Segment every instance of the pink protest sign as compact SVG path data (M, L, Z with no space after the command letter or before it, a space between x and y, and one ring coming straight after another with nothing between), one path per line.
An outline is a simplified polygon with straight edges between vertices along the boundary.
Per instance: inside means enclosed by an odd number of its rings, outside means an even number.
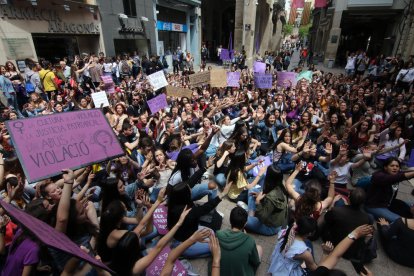
M171 250L167 245L159 254L155 259L146 269L146 275L149 276L156 276L160 275L163 268L168 257L169 253ZM174 264L173 270L171 274L173 276L186 276L187 272L181 262L177 260Z
M166 95L165 94L161 94L156 97L152 99L147 101L149 107L152 114L154 114L160 110L168 106L166 99Z
M296 77L297 77L297 73L293 72L277 72L277 86L286 88L295 86L297 82Z
M156 228L157 229L159 234L164 235L168 233L167 220L167 208L165 205L161 205L154 211L153 218L153 223Z
M110 84L114 82L113 81L112 76L101 76L102 81L106 84Z
M266 68L266 64L265 63L256 61L257 62L254 62L253 68L253 72L256 73L265 73Z
M230 87L240 87L240 82L239 84L240 78L240 72L227 72L227 86Z
M26 177L30 183L48 178L52 176L60 174L62 170L66 168L75 169L92 164L104 161L125 154L106 118L100 109L93 109L91 110L86 110L62 113L19 120L7 121L6 125L8 129L19 159L23 167Z
M56 230L47 224L40 220L9 204L2 200L0 200L0 204L1 206L11 218L18 222L25 227L25 229L31 232L38 239L43 243L50 247L64 252L68 254L81 259L89 263L94 266L99 267L110 272L112 272L108 267L101 262L97 260L80 249L80 247L73 242L64 234Z

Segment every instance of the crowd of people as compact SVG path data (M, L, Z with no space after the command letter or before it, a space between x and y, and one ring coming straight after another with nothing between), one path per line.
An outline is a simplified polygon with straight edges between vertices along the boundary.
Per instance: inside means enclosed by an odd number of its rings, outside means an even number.
M410 61L394 74L382 74L380 78L371 78L347 68L346 74L334 74L311 69L312 80L299 79L297 85L277 86L277 72L288 69L289 52L283 53L283 60L270 60L274 55L266 53L261 60L267 64L266 71L273 75L274 86L270 89L257 89L252 69L240 63L230 69L241 71L240 87L213 88L208 85L192 87L187 75L195 73L191 57L185 62L181 52L175 55L173 72L165 74L169 85L193 90L191 98L167 96L168 107L152 114L146 101L166 92L164 88L154 92L146 76L167 68L160 57L141 58L136 53L110 58L101 53L65 58L54 64L45 60L26 60L26 69L21 73L11 61L0 67L1 135L0 181L1 199L51 226L100 260L119 275L145 275L145 270L167 245L171 250L160 275L171 275L176 260L212 257L209 266L210 275L254 275L262 260L269 258L249 233L274 237L275 246L267 272L272 275L346 275L334 268L341 257L349 259L359 275L373 275L364 265L376 258L378 238L387 254L394 262L414 268L414 206L397 198L400 183L414 177L414 171L406 169L413 144L414 108L413 84L414 72ZM60 175L34 183L28 183L4 121L92 108L101 108L125 152L124 156L73 171L68 169ZM0 233L1 275L105 275L109 273L52 248L47 248L26 228L12 219L0 209ZM115 93L108 93L109 107L95 107L90 94L105 90L104 76L111 76L115 85ZM160 235L153 223L153 214L161 204L167 208L168 234ZM216 209L224 199L234 203L229 218L231 228L222 230L223 214ZM323 240L321 260L315 260L312 241ZM298 73L309 68L298 67L293 69Z

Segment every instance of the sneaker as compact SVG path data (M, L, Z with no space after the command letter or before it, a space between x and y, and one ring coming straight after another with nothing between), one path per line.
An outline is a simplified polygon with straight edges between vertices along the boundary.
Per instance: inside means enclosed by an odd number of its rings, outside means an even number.
M238 201L237 203L237 207L238 206L242 208L247 211L248 211L248 207L246 203L242 201Z

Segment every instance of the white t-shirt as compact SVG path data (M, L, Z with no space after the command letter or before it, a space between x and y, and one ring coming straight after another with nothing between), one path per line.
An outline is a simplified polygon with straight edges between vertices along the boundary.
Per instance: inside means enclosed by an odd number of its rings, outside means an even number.
M345 65L345 69L352 70L356 69L355 68L355 59L357 58L353 57L348 57L346 67Z
M350 171L353 163L351 162L349 162L344 165L340 166L336 165L334 166L333 167L331 163L331 171L333 170L337 172L337 176L335 182L335 183L340 184L346 185L346 184L350 183L351 177Z

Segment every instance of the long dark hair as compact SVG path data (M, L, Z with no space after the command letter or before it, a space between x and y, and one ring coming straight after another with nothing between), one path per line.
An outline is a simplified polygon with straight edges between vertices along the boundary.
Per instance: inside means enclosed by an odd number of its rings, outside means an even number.
M119 275L132 275L132 269L134 265L142 256L141 252L139 239L136 233L130 231L125 233L119 241L117 245L113 250L114 252L110 266L110 268L114 270Z
M239 172L243 172L246 164L246 152L243 150L237 150L232 157L229 165L228 168L227 174L229 181L233 181L234 185L237 181L238 175Z
M190 178L191 170L191 165L193 162L193 154L191 150L189 149L184 149L179 152L176 162L176 165L174 169L171 174L170 178L178 171L182 172L181 173L181 177L182 181L186 181Z
M105 262L111 261L112 256L111 254L111 249L107 245L107 239L111 232L117 228L119 223L125 215L125 205L119 200L115 200L108 204L108 205L102 212L100 220L100 230L97 241L97 251L104 263Z
M295 215L296 219L306 216L311 216L314 211L315 205L317 203L320 201L321 187L319 181L315 179L310 179L312 180L307 181L305 187L306 187L305 192L296 202Z
M298 219L295 224L294 221L291 222L284 236L283 235L283 240L280 248L280 252L287 252L287 251L292 244L294 240L296 235L298 235L302 237L306 235L310 235L314 233L315 232L317 228L317 224L316 220L310 217L305 216Z
M115 200L119 200L123 202L128 210L131 210L128 199L125 195L121 195L118 189L118 182L120 181L124 182L122 178L120 178L108 177L102 187L102 201L101 210L106 210L107 206L113 201Z
M264 182L263 194L267 194L277 187L277 186L284 187L283 182L283 174L278 167L274 166L269 166L267 169L266 176Z
M289 128L285 128L281 133L278 138L277 140L273 146L273 150L275 150L280 143L284 142L284 140L285 136L288 132L291 136L292 139L292 133L290 129ZM292 144L291 142L290 144Z
M190 208L194 205L191 196L191 189L186 182L181 182L171 187L169 192L168 203L168 208L167 225L170 230L177 222L182 211L185 207Z

